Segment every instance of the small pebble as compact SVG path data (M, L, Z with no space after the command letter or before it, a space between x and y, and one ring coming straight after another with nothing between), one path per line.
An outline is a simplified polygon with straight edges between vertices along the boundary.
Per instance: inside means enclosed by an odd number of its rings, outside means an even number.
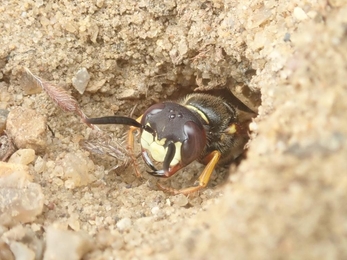
M18 241L22 240L25 236L26 234L26 230L24 226L20 224L13 227L4 233L2 237L5 240L3 241L8 241L13 240Z
M294 9L294 13L293 13L295 18L300 21L308 19L308 16L307 15L302 8L298 7L295 7Z
M7 117L9 113L9 111L4 109L0 109L0 135L2 134L4 130L5 130Z
M187 205L189 201L187 197L185 195L181 194L180 194L178 195L177 195L173 197L172 198L173 204L179 206L179 207L183 207Z
M27 165L34 161L35 157L35 151L32 149L19 149L11 156L8 162L11 163L18 164Z
M41 157L40 156L38 157L37 158L35 162L34 169L37 173L41 173L44 172L47 167L46 165L46 161Z
M64 230L60 228L53 226L49 226L46 230L46 248L43 260L59 260L63 259L76 260L82 259L84 255L88 252L93 249L93 243L91 237L85 233L80 231L78 232L68 230Z
M35 258L35 252L28 248L28 246L22 243L14 241L13 240L10 244L10 246L11 250L15 257L15 259L26 260L34 260Z
M94 80L92 85L91 83L90 86L89 84L87 91L91 93L95 93L96 92L102 88L106 82L106 79L102 79L100 80Z
M35 220L37 215L42 214L44 197L40 185L31 182L31 177L29 174L29 167L24 165L0 162L0 196L1 200L0 207L0 224L7 226L11 226L19 222L26 223Z
M95 181L95 177L90 173L94 170L95 166L92 160L85 153L81 152L76 152L74 153L66 153L63 158L59 159L56 163L56 167L53 171L56 176L61 176L65 183L65 187L69 189L73 189L73 188L81 186L86 185L94 181Z
M10 111L7 119L6 126L7 133L13 140L15 144L18 148L30 148L38 152L43 152L47 146L46 135L46 131L47 127L46 123L47 121L46 117L38 114L35 110L22 108L23 107L17 107Z
M0 161L5 161L16 151L16 147L14 145L12 140L8 135L4 134L5 135L0 136Z
M156 206L151 209L151 213L154 215L157 215L159 213L160 209L158 206Z
M84 93L87 86L89 82L90 78L90 76L86 68L81 68L75 75L72 80L72 83L76 90L81 94L83 94Z
M117 98L121 100L124 99L130 99L135 97L135 93L136 94L134 89L126 89L120 93L117 97L119 97Z
M70 216L70 218L68 220L68 224L71 229L75 231L79 231L80 229L80 223L78 214L74 213L73 212Z
M117 223L116 225L117 227L120 231L124 231L129 230L132 225L132 222L130 218L125 217L125 218L120 219Z

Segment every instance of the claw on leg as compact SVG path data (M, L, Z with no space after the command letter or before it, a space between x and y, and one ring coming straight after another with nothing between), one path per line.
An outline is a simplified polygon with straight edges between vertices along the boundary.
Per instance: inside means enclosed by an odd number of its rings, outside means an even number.
M195 186L190 187L178 190L171 188L165 186L159 183L157 183L158 187L162 190L176 195L181 194L188 195L197 191L207 186L208 183L210 179L212 173L222 154L218 151L213 151L202 160L207 163L203 171L200 175L198 179L198 184Z

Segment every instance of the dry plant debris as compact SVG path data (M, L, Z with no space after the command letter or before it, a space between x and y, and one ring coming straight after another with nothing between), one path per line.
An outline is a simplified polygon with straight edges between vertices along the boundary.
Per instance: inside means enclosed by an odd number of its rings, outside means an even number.
M39 77L33 74L28 68L24 68L23 79L23 85L28 86L32 86L29 88L41 87L56 104L62 109L67 112L73 112L82 118L86 117L82 110L80 109L78 104L76 100L66 91L62 88Z

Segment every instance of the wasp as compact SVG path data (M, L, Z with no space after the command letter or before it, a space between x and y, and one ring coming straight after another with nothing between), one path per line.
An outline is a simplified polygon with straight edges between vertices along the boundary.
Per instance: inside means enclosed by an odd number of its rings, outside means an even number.
M195 160L206 165L194 186L178 190L158 185L162 189L177 194L181 193L186 195L197 191L207 186L214 168L218 165L225 165L234 160L243 153L245 145L249 140L248 128L251 118L255 116L255 112L241 110L231 101L223 97L204 93L193 93L176 102L168 101L152 105L137 119L121 116L109 116L97 118L86 118L85 122L89 124L120 124L130 126L127 139L129 150L134 162L136 172L141 176L137 169L133 153L134 149L134 131L140 129L140 138L142 158L150 170L148 173L154 176L168 178Z

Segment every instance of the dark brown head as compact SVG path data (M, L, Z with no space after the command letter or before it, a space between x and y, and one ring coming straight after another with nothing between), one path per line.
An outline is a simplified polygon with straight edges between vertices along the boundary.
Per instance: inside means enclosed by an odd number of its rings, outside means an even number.
M206 134L203 125L196 116L188 108L173 102L166 102L152 105L143 115L141 122L142 126L154 130L150 132L143 129L141 135L142 156L147 165L153 170L150 174L161 177L168 177L198 158L204 149L206 144ZM163 163L162 170L157 170L152 162L153 159L157 163Z

